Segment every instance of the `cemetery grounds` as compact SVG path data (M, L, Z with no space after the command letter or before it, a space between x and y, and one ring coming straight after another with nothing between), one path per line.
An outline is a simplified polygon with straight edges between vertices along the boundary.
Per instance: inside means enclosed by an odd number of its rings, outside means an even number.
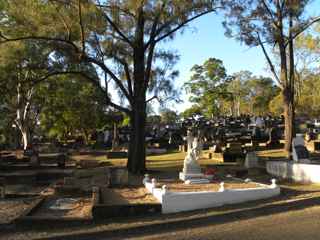
M125 216L117 213L111 213L110 217L99 218L92 221L92 207L90 203L91 196L79 196L75 193L71 195L75 199L79 197L78 205L61 214L49 210L46 206L54 201L54 197L47 197L45 203L34 212L28 211L42 200L36 196L40 193L49 196L53 185L58 183L54 180L49 184L33 184L22 180L19 184L10 185L7 191L13 197L18 194L25 195L26 198L14 199L0 202L0 239L32 239L36 238L69 239L85 239L89 236L117 237L121 239L130 235L138 236L150 233L155 229L161 231L176 231L184 225L202 224L222 221L226 218L233 218L237 215L237 221L247 217L247 213L250 213L250 218L258 217L262 215L275 214L300 209L304 203L311 206L318 203L317 199L320 195L320 184L297 184L284 179L278 182L281 188L281 195L275 198L188 212L169 214L162 214L158 212L149 214ZM108 199L103 203L116 209L117 205L128 204L157 204L156 199L146 190L142 184L143 177L129 176L130 187L122 187L110 194L107 189L102 197ZM151 155L147 157L147 168L150 176L160 179L176 178L178 173L182 169L185 152L172 151L168 153ZM126 166L126 158L106 159L106 151L80 151L72 153L67 166L81 162L98 162L100 166L120 168ZM242 171L243 167L237 163L226 163L218 158L208 159L208 151L204 151L199 162L202 169L214 169L218 175L236 174ZM262 148L257 153L261 165L270 160L285 160L285 152L280 149L267 150ZM264 168L251 169L240 178L244 179L249 178L255 182L270 184L271 176L266 173ZM180 190L204 191L213 186L203 185L192 185ZM226 183L226 188L242 188L237 182ZM168 183L170 189L180 188L177 182ZM320 158L320 153L312 153L312 158ZM220 180L217 180L214 190L218 190ZM254 185L249 183L243 187L250 188ZM52 157L44 155L43 159ZM48 222L48 216L53 219ZM24 176L21 170L20 175Z

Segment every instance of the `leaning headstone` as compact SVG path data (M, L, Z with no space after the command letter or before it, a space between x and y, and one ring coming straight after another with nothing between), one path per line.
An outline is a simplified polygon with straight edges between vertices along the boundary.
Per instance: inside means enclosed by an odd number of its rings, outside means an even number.
M309 153L306 147L305 146L304 139L302 134L297 134L297 135L292 141L292 153L293 161L295 162L306 163L310 163L309 157Z

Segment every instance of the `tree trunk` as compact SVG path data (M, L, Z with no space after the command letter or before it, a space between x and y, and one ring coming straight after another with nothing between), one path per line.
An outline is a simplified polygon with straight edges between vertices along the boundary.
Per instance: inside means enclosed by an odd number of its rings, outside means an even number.
M114 123L113 126L113 132L112 147L112 151L116 151L118 149L119 145L119 135L117 123Z
M144 33L145 21L144 17L143 6L138 9L137 25L135 35L134 47L133 56L133 99L131 103L132 110L130 116L130 124L131 128L130 137L128 160L127 165L128 171L134 174L140 174L144 173L146 169L145 162L146 155L145 142L146 113L146 94L148 82L148 77L151 70L145 67L145 54Z
M22 135L23 149L26 150L29 143L29 135L28 131L24 128L20 128L20 131Z
M285 149L287 152L289 157L291 156L292 144L292 140L294 136L295 138L295 102L294 104L295 89L294 85L295 79L295 73L294 54L293 39L292 35L293 27L293 22L292 13L290 10L289 23L289 50L289 78L283 92L284 101L285 127Z
M291 89L287 88L282 91L284 102L284 107L285 127L285 150L287 151L288 155L289 156L292 149L292 140L294 136L295 132L294 131L294 106Z
M127 166L129 172L136 174L140 174L144 173L146 169L145 162L145 131L146 119L145 102L137 102L133 109L132 108L132 113L130 117L130 122L131 130L130 135L129 150Z

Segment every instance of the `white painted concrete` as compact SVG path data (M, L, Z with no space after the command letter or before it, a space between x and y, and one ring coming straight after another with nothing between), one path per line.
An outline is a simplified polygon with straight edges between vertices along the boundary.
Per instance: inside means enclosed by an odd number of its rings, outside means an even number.
M161 202L162 206L162 213L173 213L185 211L215 207L230 204L240 203L255 200L269 198L280 194L280 188L273 181L272 185L268 185L260 184L261 187L256 188L252 189L247 189L229 190L222 188L217 192L210 191L196 192L172 192L164 186L163 189L157 188L153 188L153 184L149 182L146 182L145 185L148 190Z
M275 176L286 179L291 179L298 182L309 183L320 183L320 165L318 164L312 164L300 163L281 161L268 161L266 165L268 173Z

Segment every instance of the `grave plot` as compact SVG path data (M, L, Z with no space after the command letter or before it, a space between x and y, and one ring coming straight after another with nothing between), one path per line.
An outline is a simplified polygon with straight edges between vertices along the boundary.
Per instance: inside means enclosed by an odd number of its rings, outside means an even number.
M276 184L274 179L271 185L267 185L253 182L245 182L239 179L233 179L216 182L217 181L206 184L195 184L189 185L175 180L158 182L154 179L150 180L147 176L144 180L145 187L155 196L162 205L162 213L173 213L221 206L225 205L245 202L273 197L280 194L280 188Z
M170 180L166 179L164 180L159 180L159 182L157 182L156 187L160 188L164 185L166 186L167 190L169 190L172 192L193 192L214 191L216 192L220 190L222 178L220 181L216 180L206 184L186 184L182 181L176 180ZM228 178L230 179L224 179L223 181L225 190L226 189L248 189L260 187L260 184L259 184L252 182L245 182L239 179L232 179Z
M36 208L23 218L24 221L29 220L83 220L83 219L87 220L91 219L92 200L88 195L87 197L83 196L73 196L53 195L51 196L47 196Z
M98 219L111 217L132 216L143 215L152 213L161 212L161 205L157 199L143 186L138 187L138 186L133 187L109 188L101 188L97 191L92 212L93 212L93 217Z
M19 218L22 217L27 214L35 207L41 202L42 198L36 197L28 197L30 198L22 197L11 198L7 197L9 198L0 199L0 225L10 224L12 223Z

